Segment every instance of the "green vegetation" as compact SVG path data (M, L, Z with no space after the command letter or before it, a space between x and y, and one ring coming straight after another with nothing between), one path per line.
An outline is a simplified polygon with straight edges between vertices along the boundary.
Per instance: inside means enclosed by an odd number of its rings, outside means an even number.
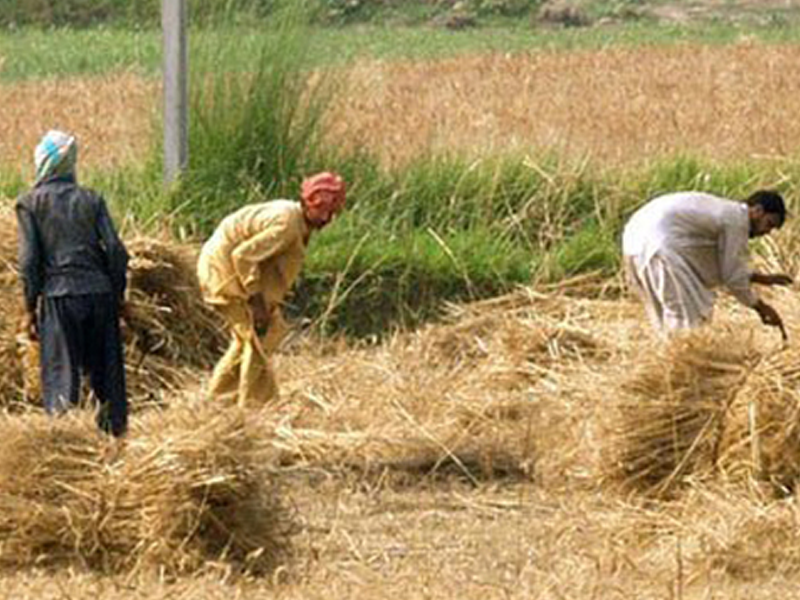
M505 29L472 28L456 32L443 29L367 26L332 28L313 24L295 3L270 2L270 19L257 30L234 12L211 28L196 20L192 34L191 163L181 186L166 192L161 186L160 149L154 147L150 161L132 170L82 173L83 181L105 192L124 228L157 229L168 227L181 236L202 240L223 215L246 202L275 197L296 197L301 175L322 168L340 171L349 183L348 209L334 225L315 236L290 312L313 320L322 331L366 335L381 334L398 326L412 326L437 315L444 301L476 299L504 292L534 279L553 280L593 270L613 275L618 268L620 227L634 206L661 192L692 187L740 198L759 185L776 185L784 191L800 176L800 164L780 164L780 175L771 165L716 165L678 156L639 171L606 173L550 156L498 156L478 161L457 156L425 156L402 168L385 171L368 154L347 154L322 145L321 116L336 86L323 68L364 56L390 58L443 56L461 52L516 51L539 47L571 49L614 44L667 43L686 40L727 41L743 34L740 27L723 22L706 29L667 27L642 19L607 28L531 29L529 21ZM154 75L160 64L159 33L153 29L97 28L86 29L24 30L0 34L0 53L5 59L0 76L7 80L135 68ZM482 18L519 18L523 3L479 3L469 3ZM26 185L19 173L0 173L0 192L14 196ZM772 41L796 40L796 29L768 27L751 31ZM310 67L320 72L313 86L306 85ZM597 3L595 16L611 6Z
M787 26L779 20L763 25L744 25L722 21L687 25L661 24L648 20L623 21L589 28L560 28L532 26L526 21L515 20L456 31L429 26L410 27L363 24L347 27L308 26L303 58L308 68L346 64L360 58L398 59L431 59L473 53L496 52L521 52L543 49L562 51L620 46L660 45L693 42L720 44L735 42L745 36L768 43L792 43L800 40L800 28ZM150 26L146 28L100 27L85 29L61 28L44 30L32 28L0 31L0 81L101 74L121 70L133 70L156 77L161 67L161 34L158 28ZM219 69L236 70L243 68L270 36L279 36L277 28L260 25L229 23L209 30L199 24L191 29L190 55L201 54L210 39L229 49L218 61Z
M492 24L527 23L542 21L567 26L586 26L602 20L627 21L647 21L657 18L654 10L666 2L657 0L496 0L297 0L306 8L311 23L329 26L363 24L415 26L432 23L456 28L485 26ZM100 25L111 25L117 27L153 27L159 23L161 0L29 0L0 0L0 26L7 28L34 26L45 28L64 26L82 28ZM765 22L778 25L788 25L796 22L797 10L787 2L785 7L773 6L762 8L753 3L744 7L730 1L713 3L712 11L699 11L699 20L706 24L710 22ZM191 0L189 17L194 22L204 22L219 12L220 6L235 14L238 22L261 23L270 19L282 6L282 0Z
M286 9L274 15L269 35L259 36L257 44L250 46L247 60L241 59L242 71L236 72L225 67L232 63L228 56L239 52L240 44L235 37L204 36L191 62L189 135L191 142L190 162L181 187L172 197L171 211L184 214L180 207L189 206L192 227L205 234L227 213L251 199L285 195L299 173L308 172L320 152L321 120L331 92L327 78L322 73L313 84L308 81L303 11L288 2Z

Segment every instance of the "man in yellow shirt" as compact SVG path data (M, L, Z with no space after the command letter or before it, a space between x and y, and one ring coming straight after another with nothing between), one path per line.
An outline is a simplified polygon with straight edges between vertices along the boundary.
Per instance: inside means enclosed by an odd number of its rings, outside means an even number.
M214 397L236 400L240 406L262 405L277 395L277 386L269 358L285 331L280 305L300 272L311 232L326 226L345 205L345 184L341 177L324 171L303 180L300 201L278 200L248 205L225 217L202 249L198 263L198 275L203 299L224 317L231 329L232 339L227 351L215 367L209 386L209 394Z

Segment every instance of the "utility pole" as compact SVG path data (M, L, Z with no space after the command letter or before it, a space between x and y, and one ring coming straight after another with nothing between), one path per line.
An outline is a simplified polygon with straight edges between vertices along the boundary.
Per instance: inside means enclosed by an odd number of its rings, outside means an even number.
M188 79L187 68L187 0L162 0L163 67L164 123L164 183L168 186L178 178L188 164L188 118L187 83Z

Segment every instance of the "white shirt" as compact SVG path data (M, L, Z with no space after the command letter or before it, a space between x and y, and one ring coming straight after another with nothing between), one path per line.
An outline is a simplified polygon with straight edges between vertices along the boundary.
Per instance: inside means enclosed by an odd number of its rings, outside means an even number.
M750 287L751 272L748 266L749 217L747 205L701 192L682 192L657 197L640 208L631 218L624 229L623 240L623 254L635 258L640 268L644 268L656 253L669 263L671 259L687 264L707 288L723 285L744 305L752 306L759 300Z

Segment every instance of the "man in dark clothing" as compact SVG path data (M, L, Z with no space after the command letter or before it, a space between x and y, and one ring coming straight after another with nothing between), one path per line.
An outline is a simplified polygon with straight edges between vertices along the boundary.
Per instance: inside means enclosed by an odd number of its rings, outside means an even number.
M25 329L32 339L40 339L42 390L46 410L51 414L60 414L79 402L82 372L88 374L91 386L101 406L98 412L98 426L114 436L123 436L127 427L127 404L123 352L119 322L125 292L128 255L116 232L103 198L94 192L77 185L75 175L77 148L75 138L59 131L49 131L35 151L36 181L33 189L19 198L16 207L19 241L19 265L26 310Z

